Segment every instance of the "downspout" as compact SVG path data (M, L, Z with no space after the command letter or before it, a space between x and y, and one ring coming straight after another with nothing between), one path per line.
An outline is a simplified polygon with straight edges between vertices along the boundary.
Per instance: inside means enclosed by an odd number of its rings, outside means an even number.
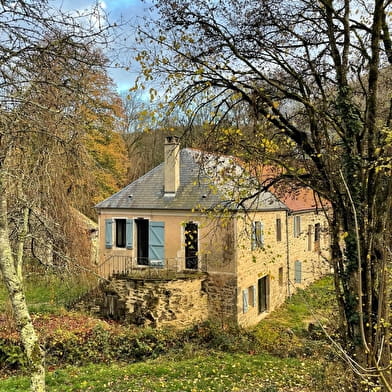
M236 321L238 325L239 323L239 318L238 297L238 291L239 293L238 286L238 253L237 249L238 239L238 227L237 229L238 221L237 214L234 215L233 224L233 234L234 238L233 243L234 250L233 254L234 260L233 259L234 266L235 286L235 291L234 295L235 297L235 307Z
M289 239L288 220L288 216L289 212L290 211L286 210L286 253L287 273L287 294L289 298L291 294L290 291L290 252Z

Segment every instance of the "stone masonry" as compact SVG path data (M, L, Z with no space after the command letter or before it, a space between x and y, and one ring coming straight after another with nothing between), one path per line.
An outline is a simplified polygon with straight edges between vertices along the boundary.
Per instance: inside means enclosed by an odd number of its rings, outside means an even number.
M124 278L116 277L109 282L103 289L105 293L104 298L104 302L101 306L101 315L125 321L140 326L148 326L157 327L166 326L185 327L207 319L208 315L207 294L204 288L205 277L189 278L166 280L140 279L125 277Z

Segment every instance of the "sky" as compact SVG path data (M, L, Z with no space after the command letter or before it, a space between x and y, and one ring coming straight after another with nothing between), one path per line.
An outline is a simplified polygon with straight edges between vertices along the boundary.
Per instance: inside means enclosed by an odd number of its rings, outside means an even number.
M81 12L93 8L98 3L107 15L110 22L113 23L121 24L121 21L127 21L132 25L136 25L138 20L143 16L148 14L148 9L151 5L150 1L134 0L52 0L51 5L64 11L74 13ZM137 74L137 64L133 62L129 70L117 68L113 66L108 68L109 75L113 80L117 87L118 92L126 91L132 86ZM133 54L121 47L112 46L110 51L105 54L116 63L118 62L129 63ZM133 33L131 27L124 27L118 31L122 36L121 42L131 42ZM118 55L122 57L118 60L114 57Z

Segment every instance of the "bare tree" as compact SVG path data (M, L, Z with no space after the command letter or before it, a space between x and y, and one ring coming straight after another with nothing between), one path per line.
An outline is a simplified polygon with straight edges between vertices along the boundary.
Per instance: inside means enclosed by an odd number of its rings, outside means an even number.
M65 157L75 155L78 144L73 142L77 137L70 129L65 135L59 132L63 127L57 129L55 125L74 115L72 103L56 106L70 91L83 93L80 89L80 75L63 71L83 66L85 70L94 65L99 58L90 51L90 47L104 43L104 30L108 29L109 25L99 25L99 10L95 9L89 14L72 17L50 8L47 1L16 0L12 2L0 1L0 139L0 270L9 294L15 319L30 366L31 374L31 391L45 391L44 353L41 348L31 320L25 299L20 265L23 257L24 242L26 238L26 227L29 217L28 210L34 205L39 211L46 202L55 204L61 200L44 199L40 193L50 194L47 190L56 185L50 182L52 170L56 163ZM16 198L20 204L22 213L13 220L12 227L19 227L17 245L13 253L9 216L9 206ZM51 69L58 67L57 79L41 70L49 65L46 61L52 61ZM43 98L42 91L54 94L53 100ZM59 176L58 181L64 180L64 170ZM35 150L35 156L30 155Z
M336 293L344 328L341 332L349 352L357 356L347 360L358 375L370 382L380 383L385 390L391 391L390 347L391 241L391 123L392 103L388 93L383 94L379 91L391 75L392 47L390 32L392 4L390 0L365 1L361 0L281 1L274 0L222 1L195 0L191 1L162 0L155 3L159 17L140 29L141 39L156 45L156 49L138 54L145 76L163 80L173 106L188 106L199 96L205 97L194 109L195 113L208 105L215 106L209 117L216 133L226 118L240 105L246 105L254 121L271 124L260 133L256 125L253 137L245 138L241 132L229 133L232 140L251 156L267 160L264 137L291 147L290 159L297 158L296 170L281 157L278 161L285 166L286 177L290 176L300 183L312 187L333 205L333 217L331 223L332 251Z

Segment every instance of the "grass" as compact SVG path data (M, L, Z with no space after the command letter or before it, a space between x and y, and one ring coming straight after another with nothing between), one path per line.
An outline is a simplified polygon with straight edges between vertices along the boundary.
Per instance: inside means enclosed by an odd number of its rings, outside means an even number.
M309 322L326 321L332 312L336 310L332 281L332 277L328 276L314 283L305 290L298 290L295 295L288 299L285 305L273 312L273 314L267 320L271 321L275 324L279 324L291 329L296 332L300 332L308 327Z
M295 356L306 356L320 354L324 354L328 347L328 343L322 330L320 324L332 334L336 325L331 325L330 321L336 318L331 316L337 312L334 296L332 277L326 277L311 285L305 290L299 290L281 307L271 313L268 318L261 321L253 330L260 344L262 349L280 357Z
M78 275L65 274L57 275L52 273L42 274L43 275L33 274L26 277L24 282L25 286L26 299L31 313L56 313L62 310L66 305L86 292L96 284L96 279L87 276L82 274ZM0 312L10 312L10 305L6 289L2 281L0 283Z
M253 392L302 391L316 391L320 376L323 372L322 366L316 361L310 361L305 365L303 361L293 358L281 359L265 354L261 355L231 354L218 352L200 353L192 358L179 360L175 357L165 357L140 363L128 365L121 364L99 365L90 365L82 367L69 367L57 370L49 374L47 378L48 390L53 392L84 391L101 391L122 392L129 391L152 392L182 391L186 392L229 391ZM0 391L15 392L28 391L29 381L26 377L18 377L0 381Z

